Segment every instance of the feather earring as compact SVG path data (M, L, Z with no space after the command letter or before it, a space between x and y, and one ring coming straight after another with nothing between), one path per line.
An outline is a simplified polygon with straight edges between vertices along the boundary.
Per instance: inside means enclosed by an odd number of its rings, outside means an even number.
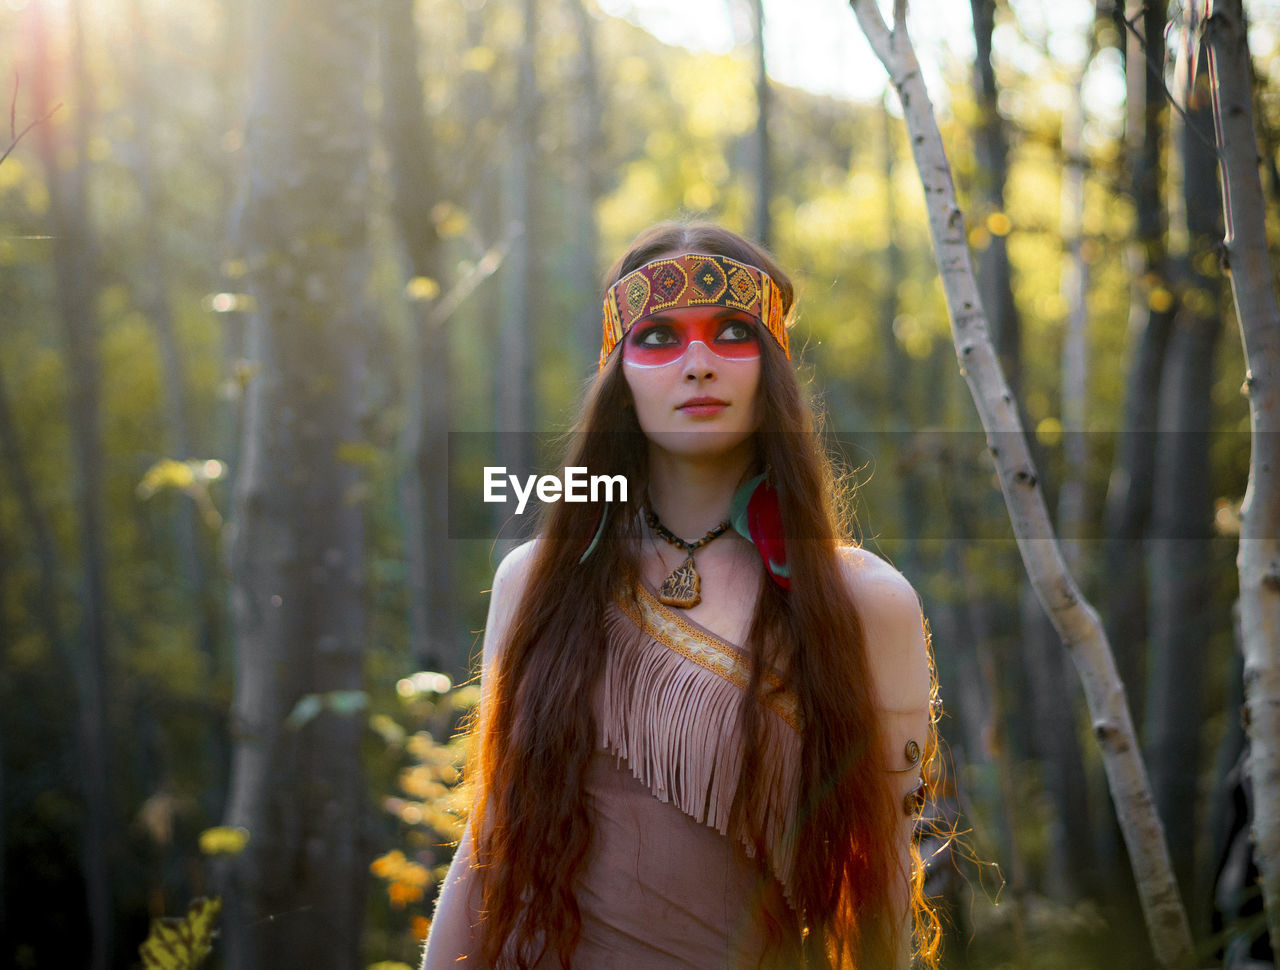
M585 563L592 554L600 542L601 538L604 534L609 513L609 503L603 505L596 531L590 543L578 560L579 565Z
M787 559L784 532L777 491L768 483L766 473L751 479L737 490L731 504L730 519L734 530L754 544L770 577L781 587L789 590L791 586L791 573Z

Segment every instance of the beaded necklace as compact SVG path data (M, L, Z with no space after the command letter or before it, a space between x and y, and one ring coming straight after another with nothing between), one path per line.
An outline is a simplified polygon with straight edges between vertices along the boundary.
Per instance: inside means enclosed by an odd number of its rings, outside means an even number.
M645 516L648 526L659 536L670 544L686 552L687 558L666 577L658 593L659 600L664 604L682 609L689 609L701 603L700 589L700 577L696 570L693 553L727 531L730 525L730 520L724 520L696 541L688 542L676 536L660 522L652 509L646 506Z

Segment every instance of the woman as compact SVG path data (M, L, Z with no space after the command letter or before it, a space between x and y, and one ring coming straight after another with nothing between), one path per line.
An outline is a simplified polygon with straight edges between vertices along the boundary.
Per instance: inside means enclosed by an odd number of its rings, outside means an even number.
M477 787L473 813L441 893L424 960L426 970L456 966L630 970L676 968L904 967L910 961L912 912L928 959L936 947L936 922L923 902L911 835L933 749L931 664L918 598L904 577L866 550L839 543L834 484L788 358L793 286L768 253L736 235L710 224L661 224L643 233L610 273L600 365L564 464L628 478L628 499L605 507L565 502L547 506L538 538L510 553L495 574L483 655L484 696L471 775Z

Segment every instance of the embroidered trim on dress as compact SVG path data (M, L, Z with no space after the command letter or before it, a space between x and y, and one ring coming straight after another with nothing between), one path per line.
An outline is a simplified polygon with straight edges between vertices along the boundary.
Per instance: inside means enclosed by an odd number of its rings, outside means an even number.
M749 660L727 641L694 624L685 617L666 608L646 586L639 588L639 615L633 610L630 601L619 602L619 607L648 635L700 666L728 680L740 689L745 690L750 678ZM765 671L762 676L765 687L763 699L788 725L798 732L803 728L795 694L783 690L781 679L774 671Z

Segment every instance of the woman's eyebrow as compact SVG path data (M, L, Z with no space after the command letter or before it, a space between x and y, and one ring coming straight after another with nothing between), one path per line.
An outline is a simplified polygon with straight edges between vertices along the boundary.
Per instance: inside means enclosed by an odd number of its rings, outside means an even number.
M716 322L734 318L748 320L753 322L757 319L748 312L733 308L725 308L716 314L712 319ZM674 325L679 323L679 319L657 312L638 321L632 326L636 327L647 324L656 323Z

